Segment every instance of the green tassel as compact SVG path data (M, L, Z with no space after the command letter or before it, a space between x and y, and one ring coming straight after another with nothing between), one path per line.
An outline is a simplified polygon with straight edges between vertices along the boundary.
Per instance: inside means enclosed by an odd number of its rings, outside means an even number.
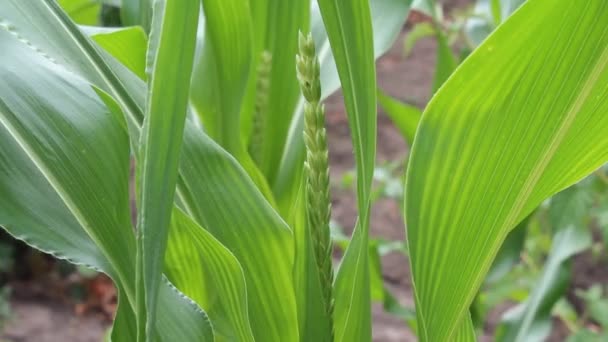
M333 309L334 305L333 290L332 246L329 225L331 209L327 137L326 132L324 107L320 102L321 93L320 74L320 66L315 51L314 42L311 35L305 36L300 32L299 39L299 53L296 57L297 75L302 93L305 99L304 110L304 118L305 122L304 137L307 152L304 166L307 177L306 191L307 199L306 209L317 266L321 282L325 305L333 341Z

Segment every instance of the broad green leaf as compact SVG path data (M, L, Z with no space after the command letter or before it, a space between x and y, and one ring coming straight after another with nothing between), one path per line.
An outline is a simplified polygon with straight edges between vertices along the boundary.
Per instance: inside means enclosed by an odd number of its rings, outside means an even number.
M245 280L242 269L233 254L216 240L212 235L197 224L179 209L174 209L171 220L170 238L165 257L165 271L175 285L202 307L204 307L212 322L216 341L254 341L249 321Z
M185 211L207 230L237 258L244 272L247 286L249 316L255 339L262 341L298 341L298 334L296 300L293 290L294 241L292 233L287 225L266 200L239 163L207 136L200 133L197 128L187 124L185 132L180 172L181 177L178 189Z
M554 305L566 292L571 276L571 271L570 259L590 246L592 242L591 235L587 226L589 223L586 217L594 202L588 187L578 184L558 194L552 198L549 210L550 223L556 231L551 248L540 277L527 300L523 303L511 309L503 315L503 321L496 331L496 341L510 341L519 342L535 340L545 340L550 333L552 324L551 313Z
M304 128L303 113L303 98L300 97L289 127L289 131L275 179L272 184L272 188L277 200L281 214L285 217L289 216L288 213L296 199L298 188L298 182L301 178L302 166L305 156L304 142L302 134ZM377 58L384 54L393 44L402 28L409 11L410 0L374 0L370 2L374 40L374 57ZM332 51L318 6L314 3L311 10L311 32L315 41L321 68L322 100L337 90L341 86Z
M407 220L409 246L421 341L447 341L453 336L480 286L496 254L509 231L545 199L579 180L606 162L608 158L608 102L604 101L608 90L608 28L596 24L608 20L608 3L601 1L587 1L583 5L570 3L557 7L551 0L530 0L525 3L466 60L434 97L424 113L416 135L407 174L405 215Z
M306 206L306 195L304 178L301 184L297 200L292 211L292 216L290 219L290 226L294 229L295 251L294 280L298 311L298 316L300 335L299 341L303 342L310 341L331 341L329 318L325 306L321 282L313 248L310 228L307 223Z
M63 9L70 17L74 21L79 24L86 25L97 25L99 22L99 18L101 7L101 0L58 0L59 4Z
M113 278L120 290L121 314L117 329L124 329L123 322L134 316L135 298L135 241L130 219L128 187L129 171L129 152L124 120L115 104L101 100L103 94L82 79L50 59L43 52L32 47L3 26L0 30L0 39L5 55L0 70L0 174L0 225L12 235L41 250L77 264L83 264L105 273ZM181 340L195 335L210 340L211 329L204 314L189 301L163 283L160 301L172 304L159 310L159 320L166 327L158 331L160 341Z
M375 159L377 114L376 109L376 75L374 63L374 50L372 24L369 1L365 0L346 2L335 0L318 0L319 6L331 45L342 87L352 136L357 172L357 198L359 217L350 243L338 272L335 284L336 291L335 312L335 341L371 341L370 285L368 259L368 242L370 198Z
M138 341L144 341L141 324L145 323L145 341L152 341L158 295L162 276L164 256L167 242L178 172L179 161L188 104L188 97L194 56L200 0L187 1L158 1L154 9L154 16L151 32L151 46L148 57L148 95L145 120L142 129L137 169L138 191L137 263L138 289Z
M377 94L378 98L378 101L382 108L393 123L399 130L404 139L410 144L413 142L417 127L421 117L422 111L414 106L403 103L385 94L379 89Z
M144 31L140 27L112 28L86 26L81 28L83 32L92 37L95 42L120 62L127 67L140 78L145 80L147 38Z
M41 245L42 250L57 253L65 253L65 257L79 259L91 266L106 270L118 281L128 285L135 259L122 251L135 248L135 241L131 229L128 188L129 163L128 140L123 119L118 112L106 108L90 85L44 57L0 27L0 38L3 48L3 62L0 68L0 122L2 130L2 187L5 215L2 224L10 232L36 245L46 243L41 236L47 236L49 245L65 245L65 250L52 250ZM30 226L31 234L17 232L18 226ZM125 288L130 297L134 295L134 287ZM34 200L42 202L38 208L31 206ZM48 228L60 229L65 225L65 231L53 231ZM67 233L75 234L72 239ZM49 197L38 197L42 194Z

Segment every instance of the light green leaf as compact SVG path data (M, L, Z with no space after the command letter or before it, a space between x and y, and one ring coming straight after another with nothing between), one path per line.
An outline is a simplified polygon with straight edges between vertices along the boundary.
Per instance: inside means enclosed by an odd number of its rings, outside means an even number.
M608 158L608 102L604 101L608 90L608 28L596 24L608 20L608 3L601 1L587 1L584 5L569 3L557 8L551 0L529 0L517 11L468 58L434 97L424 113L416 135L407 175L405 215L407 219L408 237L421 341L448 341L465 315L507 233L545 199L579 180L606 162Z
M146 79L145 71L146 61L147 38L144 31L139 26L120 28L111 28L86 26L81 28L83 32L91 37L101 47L121 63L127 67L141 79Z
M405 140L410 144L413 142L418 124L422 115L422 111L415 107L399 101L385 94L378 88L378 101L382 108L393 123L399 130Z
M347 2L334 0L319 0L319 6L332 48L341 82L352 136L357 170L357 198L359 217L350 245L347 249L335 282L336 293L335 310L335 341L371 341L370 285L368 259L368 238L371 184L373 176L376 144L376 75L374 63L373 34L369 1L363 0Z
M195 49L199 4L198 0L179 1L158 1L154 9L154 16L150 40L153 45L149 54L149 89L145 120L142 129L137 171L138 181L138 221L137 275L142 282L137 285L138 309L138 341L143 341L141 324L145 323L145 341L152 341L158 295L162 275L164 255L166 247L177 179L181 145L187 110L189 89Z
M234 255L217 241L212 235L197 224L179 209L174 209L172 214L170 236L165 259L165 270L168 276L176 286L206 310L213 324L216 341L254 341L249 321L245 280L242 269Z
M86 25L97 25L99 21L99 16L101 8L101 0L58 0L59 4L63 9L70 17L74 21L79 24Z

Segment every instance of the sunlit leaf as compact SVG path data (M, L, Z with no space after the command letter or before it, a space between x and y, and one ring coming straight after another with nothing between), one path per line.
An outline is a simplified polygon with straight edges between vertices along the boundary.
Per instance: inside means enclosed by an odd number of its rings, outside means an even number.
M608 104L605 100L608 88L608 29L596 23L608 20L608 2L590 1L582 5L571 3L558 7L550 0L529 0L517 11L464 62L432 100L424 113L416 135L407 176L405 212L421 342L449 340L457 331L499 248L509 231L545 199L579 180L606 162L608 158Z
M92 37L95 42L138 76L142 79L146 79L145 71L146 59L147 39L143 30L139 27L113 28L95 27L87 26L82 28L83 32Z
M177 179L183 133L188 105L189 89L195 49L199 4L198 0L179 1L157 1L154 10L154 18L151 30L150 49L148 56L148 97L146 107L146 114L141 133L137 168L138 202L137 229L138 244L137 249L137 304L138 334L142 333L144 321L146 341L152 341L154 327L165 253ZM138 342L143 340L139 334Z
M343 91L351 131L357 170L357 198L359 217L353 235L337 274L335 284L336 295L334 316L336 341L371 341L370 284L368 257L368 237L371 188L375 159L377 115L376 110L376 74L374 64L373 36L371 15L369 2L365 0L346 2L335 0L320 0L319 5L334 56Z
M175 285L207 311L213 326L216 341L254 341L249 321L246 286L243 272L236 258L210 234L180 210L174 208L171 220L170 238L165 259L165 271Z

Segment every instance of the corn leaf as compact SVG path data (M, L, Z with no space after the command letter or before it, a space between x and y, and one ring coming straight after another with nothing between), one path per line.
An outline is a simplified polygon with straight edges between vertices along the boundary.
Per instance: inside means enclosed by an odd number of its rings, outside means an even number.
M344 95L354 149L357 172L357 198L359 218L351 241L338 272L335 284L336 291L335 314L335 341L371 341L370 282L368 260L368 240L371 185L373 176L376 142L376 76L374 63L373 34L369 1L359 0L346 2L334 0L319 0L319 5L335 59Z
M7 202L3 208L10 216L4 219L3 226L10 230L12 225L32 225L32 237L46 234L50 227L66 225L66 231L50 231L49 244L65 245L65 252L94 267L110 271L116 280L128 284L135 259L121 251L135 248L135 242L131 227L129 208L128 185L129 164L128 141L122 117L106 108L90 85L75 76L70 77L66 70L53 63L0 27L0 37L4 49L0 94L0 121L2 125L3 171L3 201ZM39 191L53 199L41 206L38 213L28 202L27 195L36 198ZM72 232L76 237L84 229L88 238L72 239L65 233ZM134 296L134 288L130 287L126 291ZM18 234L29 240L26 234Z
M112 28L100 27L86 26L81 27L82 31L88 35L101 47L140 78L145 80L147 38L145 32L139 27Z
M137 276L142 280L138 285L138 333L142 333L142 325L145 321L145 341L151 341L153 334L157 302L163 268L163 263L177 179L181 145L186 116L191 73L193 64L199 8L200 4L198 0L187 1L158 1L154 9L154 16L151 32L148 66L149 91L146 108L146 114L142 130L138 164L138 224L137 228L138 242ZM138 335L138 341L143 341L142 336Z
M92 0L58 0L58 3L74 22L84 25L97 25L99 21L99 15L102 5L100 1Z
M53 0L27 1L9 0L3 2L0 8L0 17L6 25L19 37L27 41L70 71L76 73L112 96L119 105L127 119L132 146L137 146L139 139L139 127L143 121L144 114L143 110L146 96L146 87L144 82L125 67L100 48L90 39L86 37Z
M410 144L413 142L417 127L422 114L421 110L413 106L399 101L383 93L382 91L378 90L378 101L384 111L398 129L405 140Z
M77 264L83 264L105 273L113 278L120 290L120 319L115 329L122 330L134 315L135 299L135 239L131 225L128 193L129 163L128 138L124 121L118 108L112 101L104 102L108 97L57 62L15 33L16 29L1 25L0 40L5 56L0 67L0 184L0 225L12 235L41 250ZM159 340L167 341L195 336L203 340L211 340L211 329L203 312L167 284L163 282L160 301L171 305L160 310L158 314L164 328L157 331Z
M180 210L176 208L173 212L171 220L170 240L165 258L165 271L171 281L187 295L202 307L204 307L212 322L216 341L254 341L252 332L249 322L246 287L244 275L241 267L234 255L217 241L213 236Z
M608 89L608 28L596 23L608 21L608 3L595 0L582 4L566 3L559 7L549 0L530 0L523 5L466 60L434 97L424 113L416 135L407 175L405 214L421 341L447 341L460 330L469 307L506 235L543 200L579 180L608 160L608 104L605 100Z

